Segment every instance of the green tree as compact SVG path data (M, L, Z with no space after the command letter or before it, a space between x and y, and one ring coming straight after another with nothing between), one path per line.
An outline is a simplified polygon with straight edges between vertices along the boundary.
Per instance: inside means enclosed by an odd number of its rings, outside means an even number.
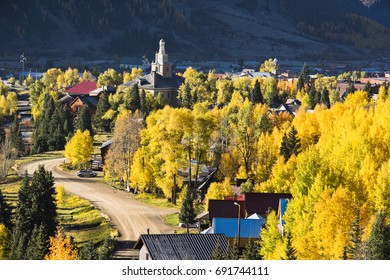
M108 99L108 93L104 91L99 97L99 100L97 105L96 112L93 118L93 123L95 128L100 131L108 132L110 129L110 124L111 124L110 120L102 118L110 108L110 105Z
M0 188L0 224L1 224L5 225L9 230L11 227L11 210L9 206L5 200L5 197L4 197L2 192Z
M309 67L305 62L304 64L298 78L297 87L297 91L300 91L305 88L305 84L306 85L310 82L309 71Z
M223 253L220 243L219 238L217 238L214 250L211 256L211 259L214 260L223 260L224 251Z
M93 133L91 117L91 114L87 106L84 105L79 108L77 114L77 119L75 127L78 130L84 131L88 130L90 133L92 137Z
M15 116L13 125L10 130L10 140L11 144L18 152L18 154L22 152L24 152L25 147L24 144L22 137L20 125L16 115Z
M180 222L185 223L187 228L187 235L189 232L189 226L190 224L194 224L196 221L196 214L193 203L193 196L192 191L190 187L187 187L185 196L182 202L182 205L179 214L179 218Z
M94 244L92 240L89 240L89 241L85 247L81 250L80 259L85 260L97 260L98 258L98 257Z
M46 234L46 230L44 226L42 225L39 226L35 225L28 242L28 246L26 252L26 259L31 260L43 260L48 251L49 239L47 235Z
M108 69L103 73L99 75L98 80L98 87L108 86L109 85L115 87L121 84L123 80L122 79L122 75L117 73L114 69L110 68L111 69Z
M256 243L253 239L249 239L246 244L245 248L243 251L242 258L245 260L260 260L261 258L260 254L259 256L259 251L260 249L257 241Z
M139 89L137 84L135 84L131 89L130 93L130 97L129 108L132 112L134 112L141 109L141 101L140 96Z
M375 219L370 236L367 243L368 250L367 255L368 260L390 260L390 226L386 222L386 218L383 212L379 211L376 216Z
M228 247L226 253L224 257L225 260L238 260L239 258L239 250L237 242L236 238L235 240L234 238L233 242L229 242Z
M355 211L355 220L352 224L351 226L350 239L350 243L347 247L346 249L347 257L350 259L358 260L365 259L365 245L362 240L363 230L362 225L361 227L362 219L360 213L360 207L357 207Z
M11 247L11 259L26 259L29 251L29 242L35 227L37 239L30 245L35 246L43 243L42 236L50 236L54 235L57 223L56 218L56 211L54 181L51 172L46 171L43 166L39 166L38 170L34 172L31 184L29 182L27 171L18 195L18 202L16 210L15 226L14 228ZM39 228L43 226L43 230ZM42 232L39 234L37 230ZM37 238L40 234L41 238Z
M256 80L253 90L252 90L250 95L250 99L253 103L258 104L258 103L262 104L264 103L264 99L262 94L259 80Z
M288 161L292 155L299 155L301 146L299 136L298 138L298 133L294 126L293 125L289 132L287 136L286 132L283 136L282 142L280 150L280 154L284 156L286 162L287 161Z
M99 247L97 251L99 261L100 260L111 260L114 252L114 240L110 239L111 238L106 238L103 243L102 246Z

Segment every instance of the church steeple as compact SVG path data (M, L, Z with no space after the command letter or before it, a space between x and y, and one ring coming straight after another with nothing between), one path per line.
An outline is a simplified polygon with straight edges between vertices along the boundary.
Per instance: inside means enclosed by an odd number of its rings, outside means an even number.
M172 77L172 66L173 65L168 62L168 55L165 50L165 42L162 38L159 43L159 50L160 51L156 52L155 58L155 62L152 66L152 71L154 70L160 75L164 77Z

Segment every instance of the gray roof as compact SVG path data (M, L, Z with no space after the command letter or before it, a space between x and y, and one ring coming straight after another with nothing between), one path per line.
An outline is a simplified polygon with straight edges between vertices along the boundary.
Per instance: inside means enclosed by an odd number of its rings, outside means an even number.
M147 90L150 89L156 89L175 88L175 89L179 88L182 83L184 82L184 78L181 77L174 74L173 75L173 76L169 78L167 77L163 77L157 73L156 72L155 80L155 84L153 87L152 82L152 74L149 74L138 77L134 80L121 85L121 86L128 87L132 87L133 85L138 83L139 80L140 84L139 87Z
M222 252L226 252L228 244L227 238L222 234L210 234L206 235L200 234L146 234L140 236L134 247L136 249L141 249L144 244L153 260L210 260L215 250L218 241Z

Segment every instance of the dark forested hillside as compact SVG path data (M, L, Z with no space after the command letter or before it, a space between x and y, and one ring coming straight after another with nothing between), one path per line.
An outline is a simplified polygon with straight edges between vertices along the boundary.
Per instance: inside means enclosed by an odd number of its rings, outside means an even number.
M217 0L213 1L201 0L197 1L183 0L94 0L16 0L3 2L0 11L1 35L0 48L0 57L9 56L24 50L37 56L100 57L117 57L133 55L153 54L156 49L156 43L161 36L166 40L170 51L183 58L258 57L260 53L266 57L272 56L291 57L308 54L314 55L334 52L333 44L346 44L354 55L359 55L361 50L386 50L390 48L390 20L387 15L390 10L390 1L368 0L308 0L233 0L229 1Z

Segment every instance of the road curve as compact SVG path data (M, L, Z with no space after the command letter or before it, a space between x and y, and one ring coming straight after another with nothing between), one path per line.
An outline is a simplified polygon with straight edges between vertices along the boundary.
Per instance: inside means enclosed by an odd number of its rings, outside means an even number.
M64 172L57 167L59 164L64 162L65 158L59 158L28 163L21 166L20 170L24 173L26 169L30 175L37 169L39 165L44 165L46 170L52 171L56 185L64 185L65 191L72 194L77 195L88 200L102 212L106 214L110 219L110 221L119 232L118 240L125 241L135 241L139 238L140 234L145 234L149 228L150 233L172 233L175 228L167 225L163 222L162 217L168 214L173 213L177 210L172 209L160 208L147 205L134 199L133 195L125 192L110 188L100 182L100 178L78 178L75 172Z

